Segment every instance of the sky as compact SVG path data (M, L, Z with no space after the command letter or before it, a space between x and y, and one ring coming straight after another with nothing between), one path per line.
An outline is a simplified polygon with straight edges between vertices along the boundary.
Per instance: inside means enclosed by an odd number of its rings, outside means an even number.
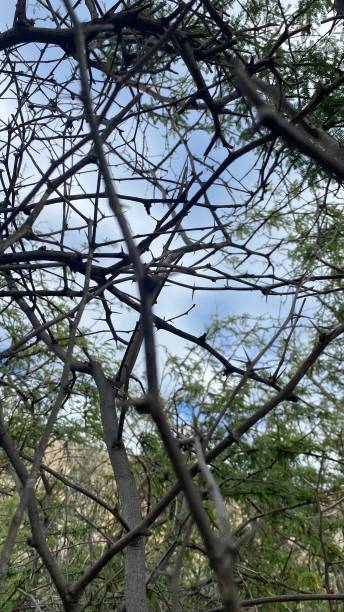
M289 298L284 300L267 298L257 291L248 293L237 291L198 291L195 296L181 287L167 285L163 291L155 308L155 313L167 319L180 316L194 306L187 316L182 316L178 321L178 325L185 331L199 336L208 328L214 316L224 318L234 315L246 314L250 317L272 318L285 316L290 304ZM180 356L184 355L187 344L184 340L160 330L156 336L159 352L159 361L163 362L165 349ZM134 233L144 233L154 226L141 207L126 204L125 208L128 220ZM54 228L60 217L59 204L45 210L40 217L37 227L42 231ZM163 136L155 129L151 128L149 135L150 158L160 157L164 146ZM4 31L12 23L15 6L15 0L3 4L0 16L0 30ZM113 173L117 191L126 195L135 194L138 189L143 190L143 196L148 188L129 180L116 184L116 169ZM115 220L107 218L99 229L98 239L109 239L118 233L118 228ZM198 208L196 214L189 216L185 222L186 227L203 224L210 221L207 214ZM120 330L130 330L136 321L136 314L126 312L118 316ZM102 328L102 324L98 319L98 313L89 307L83 322L87 327ZM245 162L240 161L232 170L234 175L244 177L253 159L245 158ZM197 134L190 137L190 145L195 150L204 151L205 143L203 135ZM13 111L10 100L2 99L0 103L1 120ZM225 196L224 188L215 185L209 192L210 198L222 200ZM95 173L88 173L83 180L86 189L93 185L96 179ZM73 233L70 242L75 245L84 240L84 236ZM86 216L91 207L85 200L79 204ZM45 160L41 154L39 162L42 168L48 163L48 155ZM257 265L250 262L249 269L252 273ZM25 51L29 54L34 52L31 44ZM215 151L214 156L221 158L221 151ZM51 57L56 56L56 50L50 50ZM104 202L103 207L104 213L107 206ZM80 17L88 15L81 12ZM30 2L29 7L33 7L34 3ZM255 243L249 245L254 249ZM174 163L178 165L178 157ZM113 3L107 2L108 7ZM72 216L69 224L73 223ZM63 78L62 74L56 75ZM158 207L153 212L158 212ZM158 245L152 249L158 249Z

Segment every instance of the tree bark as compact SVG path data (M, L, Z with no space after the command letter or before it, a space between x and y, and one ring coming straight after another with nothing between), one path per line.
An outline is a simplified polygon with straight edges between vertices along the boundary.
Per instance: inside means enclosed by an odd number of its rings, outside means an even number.
M103 438L106 444L116 483L123 518L131 530L142 521L141 507L139 494L124 445L122 441L117 442L118 424L115 402L115 392L112 384L106 378L100 364L94 364L93 368L94 378L98 389L103 430ZM148 612L146 588L145 553L145 541L144 537L139 537L124 549L125 577L125 606L126 612Z

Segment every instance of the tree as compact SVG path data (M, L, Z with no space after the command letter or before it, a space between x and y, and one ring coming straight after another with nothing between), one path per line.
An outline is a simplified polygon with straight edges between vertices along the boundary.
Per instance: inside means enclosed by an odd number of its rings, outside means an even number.
M231 612L272 602L274 609L333 609L344 600L342 518L342 384L338 371L342 349L342 181L344 177L343 142L341 17L326 15L331 3L301 2L292 8L279 2L159 2L37 1L12 3L13 25L0 33L2 106L1 137L2 230L1 257L2 400L0 442L3 453L3 516L0 561L3 609L128 610L224 609ZM190 330L187 322L205 294L217 297L221 314ZM172 337L187 347L185 353L166 357L156 343ZM249 310L248 294L259 316L241 311Z

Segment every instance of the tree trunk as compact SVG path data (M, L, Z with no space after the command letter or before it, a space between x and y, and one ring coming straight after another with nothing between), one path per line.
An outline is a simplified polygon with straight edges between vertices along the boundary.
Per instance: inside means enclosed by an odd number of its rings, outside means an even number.
M99 394L101 415L104 437L115 478L123 518L131 529L142 521L140 498L138 491L123 442L117 443L118 422L115 403L115 393L112 385L106 378L100 365L94 363L93 372ZM145 555L145 539L141 537L128 546L124 551L125 571L125 602L126 612L144 612L148 611L146 588Z

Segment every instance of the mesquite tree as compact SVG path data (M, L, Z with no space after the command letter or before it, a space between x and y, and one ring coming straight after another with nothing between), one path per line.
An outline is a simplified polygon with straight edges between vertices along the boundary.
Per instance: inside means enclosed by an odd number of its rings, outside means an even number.
M247 1L145 2L86 0L19 0L8 3L0 37L1 65L0 177L1 183L1 408L0 423L2 516L0 562L2 610L149 610L238 610L271 603L275 609L301 605L333 610L344 600L342 523L342 421L340 413L340 338L344 329L342 304L342 182L344 178L341 16L329 13L331 3Z

